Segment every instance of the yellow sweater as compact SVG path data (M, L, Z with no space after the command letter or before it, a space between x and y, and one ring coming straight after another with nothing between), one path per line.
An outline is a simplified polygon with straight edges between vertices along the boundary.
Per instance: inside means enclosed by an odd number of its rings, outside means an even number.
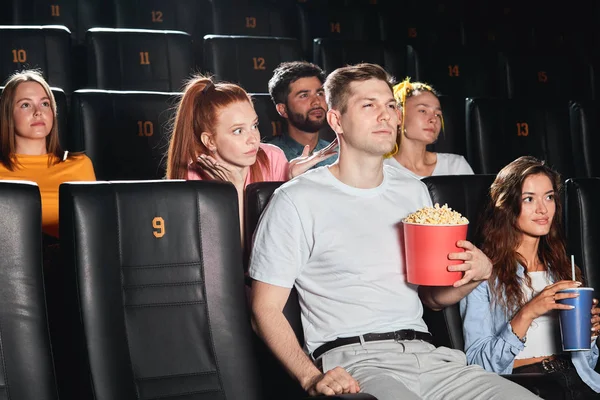
M94 181L96 180L91 160L86 155L80 155L69 157L66 161L55 164L48 167L48 157L55 157L50 155L33 156L31 155L16 155L16 163L14 172L9 170L0 162L0 179L5 180L19 180L32 181L37 183L41 194L42 214L42 228L43 232L54 237L58 237L58 224L59 218L58 214L59 208L58 195L59 185L65 182L72 181Z

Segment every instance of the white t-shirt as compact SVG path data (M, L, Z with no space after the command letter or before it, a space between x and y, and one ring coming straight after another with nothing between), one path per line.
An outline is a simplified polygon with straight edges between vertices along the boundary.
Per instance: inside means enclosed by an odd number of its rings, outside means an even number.
M380 333L403 329L413 329L427 332L427 327L422 318L423 308L415 286L407 283L405 277L401 220L408 214L424 206L431 206L431 200L424 184L388 166L384 166L384 181L374 189L360 189L346 185L333 176L328 167L321 167L303 174L281 186L274 194L261 219L255 235L249 273L253 279L274 285L290 288L295 284L299 295L306 349L310 353L323 344L341 337L349 337L373 332Z
M525 348L516 355L514 359L524 359L551 355L560 353L561 351L558 344L561 343L560 330L557 310L552 310L533 320L526 334ZM550 279L547 271L540 271L536 272L529 272L528 274L531 280L533 291L526 285L523 285L524 293L528 301L538 294L547 286L553 283Z
M431 176L446 175L470 175L474 174L472 169L464 157L460 155L448 153L437 153L437 161ZM393 156L384 160L384 164L392 166L399 169L413 177L420 179L425 178L416 174L398 162Z

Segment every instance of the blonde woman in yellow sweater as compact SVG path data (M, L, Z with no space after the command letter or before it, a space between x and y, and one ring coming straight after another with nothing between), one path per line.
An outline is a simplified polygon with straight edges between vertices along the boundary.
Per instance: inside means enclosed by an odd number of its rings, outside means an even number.
M7 82L0 98L0 179L33 181L39 186L42 205L42 231L54 238L58 238L58 190L60 184L69 181L95 181L95 176L91 160L83 154L69 154L63 151L59 145L56 102L49 86L40 73L34 70L28 70L13 74Z

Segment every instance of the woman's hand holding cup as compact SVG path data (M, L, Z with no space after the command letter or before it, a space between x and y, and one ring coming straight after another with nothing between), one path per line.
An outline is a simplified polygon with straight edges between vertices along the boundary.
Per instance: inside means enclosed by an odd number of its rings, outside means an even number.
M545 314L549 311L554 309L561 310L568 310L573 308L573 306L558 303L555 301L570 298L575 298L580 295L577 293L558 293L559 291L571 288L576 288L581 286L581 282L570 280L563 280L547 286L536 296L523 307L522 311L531 321Z

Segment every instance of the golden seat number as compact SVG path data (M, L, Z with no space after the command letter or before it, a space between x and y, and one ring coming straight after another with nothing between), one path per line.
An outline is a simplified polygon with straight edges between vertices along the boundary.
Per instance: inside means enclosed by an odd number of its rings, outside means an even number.
M153 234L157 239L163 238L166 233L166 231L165 222L163 218L157 216L152 220Z
M138 129L138 136L141 137L149 137L153 136L154 130L153 123L150 121L137 121Z
M518 122L516 123L517 127L517 134L518 136L527 137L529 134L529 128L528 123L524 122Z

